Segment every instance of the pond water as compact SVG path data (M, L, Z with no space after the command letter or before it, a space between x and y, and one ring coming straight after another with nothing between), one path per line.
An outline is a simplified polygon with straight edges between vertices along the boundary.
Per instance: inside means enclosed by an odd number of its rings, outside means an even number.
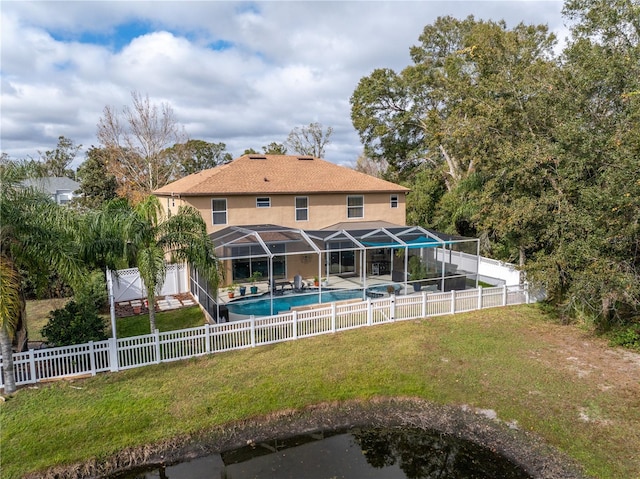
M149 479L153 478L190 479L327 479L331 478L380 479L531 479L523 469L492 451L471 442L433 431L416 428L360 428L345 432L309 434L285 440L273 440L163 468L157 468L116 476L120 479Z

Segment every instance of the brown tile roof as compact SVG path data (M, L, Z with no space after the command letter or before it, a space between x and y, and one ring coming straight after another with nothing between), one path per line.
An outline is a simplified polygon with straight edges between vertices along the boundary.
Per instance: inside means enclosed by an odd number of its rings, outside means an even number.
M154 193L160 196L174 194L186 196L257 194L287 194L371 192L409 192L408 188L320 159L311 157L283 155L244 155L225 165L206 170L187 176L158 189Z
M360 221L342 222L322 228L322 230L334 231L347 230L375 229L386 228L398 228L404 226L384 221L379 220L375 221Z

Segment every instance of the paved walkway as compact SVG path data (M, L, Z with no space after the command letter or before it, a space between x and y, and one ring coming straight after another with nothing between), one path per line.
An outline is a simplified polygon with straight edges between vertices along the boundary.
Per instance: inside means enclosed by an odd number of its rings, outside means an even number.
M195 305L196 303L190 293L180 293L175 295L159 297L156 300L156 311L158 312L176 309ZM136 300L125 301L116 303L116 317L124 317L142 314L148 314L148 305L146 299L134 299Z

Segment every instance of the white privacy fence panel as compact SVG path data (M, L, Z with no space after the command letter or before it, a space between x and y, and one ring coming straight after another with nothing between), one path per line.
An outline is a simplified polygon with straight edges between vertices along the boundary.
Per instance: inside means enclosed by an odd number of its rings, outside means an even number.
M475 273L480 267L479 262L481 263L484 258L471 254L444 248L436 248L436 260L456 265L461 270Z
M521 280L521 273L514 264L462 252L439 248L436 249L436 259L441 262L444 258L445 262L457 265L458 269L471 272L477 271L480 280L495 279L499 280L500 284L511 285L520 284Z
M146 290L145 290L137 268L132 268L130 269L118 270L117 274L113 272L109 272L112 276L112 284L114 301L118 302L142 298L146 297Z
M112 279L113 296L115 302L127 301L135 299L147 298L147 293L137 268L131 268L110 272ZM188 275L186 264L168 264L164 282L158 296L166 296L175 294L184 293L189 291Z
M515 265L492 259L483 257L480 257L479 269L478 273L481 277L496 278L502 280L503 284L510 285L519 284L521 281L521 272L517 270Z
M396 296L345 303L333 303L302 311L293 311L279 315L218 324L161 333L157 331L148 335L103 341L64 347L35 350L13 354L13 366L17 385L29 384L59 378L94 375L100 372L124 370L148 365L180 360L208 354L247 348L397 321L409 320L487 308L528 303L530 298L527 285L518 285L457 291ZM3 363L0 356L0 388L4 383Z

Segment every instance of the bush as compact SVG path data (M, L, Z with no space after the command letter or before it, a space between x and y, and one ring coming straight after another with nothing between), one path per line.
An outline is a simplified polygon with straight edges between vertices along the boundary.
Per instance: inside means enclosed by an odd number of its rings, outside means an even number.
M613 346L619 346L640 351L640 325L634 325L625 327L612 331L609 336L610 338L610 344Z
M87 305L97 311L102 311L108 304L108 297L106 281L104 273L99 270L97 270L90 273L82 284L76 287L74 298L77 303L81 305Z
M48 323L42 328L42 334L50 345L57 346L62 346L86 343L90 341L98 341L106 339L108 337L105 331L105 324L102 318L98 316L97 311L94 304L89 303L81 303L71 300L64 308L55 310L50 313Z

